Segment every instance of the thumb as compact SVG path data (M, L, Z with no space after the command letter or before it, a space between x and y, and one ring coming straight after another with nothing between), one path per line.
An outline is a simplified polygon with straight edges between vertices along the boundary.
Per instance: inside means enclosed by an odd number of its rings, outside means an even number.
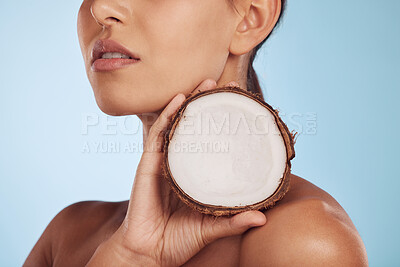
M245 211L247 212L240 213L231 217L219 217L214 220L210 216L210 221L208 225L204 227L203 232L203 236L205 243L210 243L220 238L242 234L243 233L250 228L264 225L266 222L266 216L262 212L258 211Z

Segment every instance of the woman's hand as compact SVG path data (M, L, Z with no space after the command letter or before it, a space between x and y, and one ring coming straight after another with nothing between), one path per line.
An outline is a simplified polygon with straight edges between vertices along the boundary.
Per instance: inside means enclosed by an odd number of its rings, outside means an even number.
M100 245L87 266L181 266L208 244L220 238L241 234L251 227L264 225L266 221L264 214L258 211L243 212L232 217L216 217L205 215L191 209L181 202L170 188L166 180L162 177L161 168L163 156L161 149L163 142L163 136L171 116L185 100L184 94L178 94L165 108L151 128L144 146L144 151L138 166L130 199L127 214L121 226L110 239ZM212 80L204 80L193 92L209 90L216 88L216 82ZM234 81L226 85L237 85Z

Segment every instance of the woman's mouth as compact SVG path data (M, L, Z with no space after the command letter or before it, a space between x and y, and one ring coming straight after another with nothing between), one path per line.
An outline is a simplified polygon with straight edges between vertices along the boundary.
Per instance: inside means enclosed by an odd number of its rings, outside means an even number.
M131 52L127 49L118 43L112 40L106 39L96 41L92 53L92 62L91 66L93 71L98 72L102 72L113 71L127 66L136 63L140 61L140 58L135 54Z

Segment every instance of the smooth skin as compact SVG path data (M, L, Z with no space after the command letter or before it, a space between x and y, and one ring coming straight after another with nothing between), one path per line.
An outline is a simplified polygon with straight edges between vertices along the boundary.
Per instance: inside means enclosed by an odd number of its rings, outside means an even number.
M281 10L281 0L243 0L235 2L236 12L227 0L84 0L78 18L78 33L87 73L100 109L110 115L137 115L143 122L144 151L138 167L129 201L112 203L108 202L80 202L65 208L51 221L26 260L25 266L247 266L369 266L365 247L353 223L343 208L326 192L304 179L292 174L290 191L274 208L266 211L249 211L230 217L215 217L203 215L190 209L177 198L161 175L162 135L171 116L189 94L230 84L246 89L246 77L249 52L270 33L277 21ZM117 41L140 56L140 62L112 72L96 72L91 69L91 52L96 40L108 38Z

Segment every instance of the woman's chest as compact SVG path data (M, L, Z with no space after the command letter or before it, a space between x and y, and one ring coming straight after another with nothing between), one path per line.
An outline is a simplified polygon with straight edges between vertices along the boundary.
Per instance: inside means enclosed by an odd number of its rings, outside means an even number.
M241 236L235 236L231 237L223 238L212 243L205 247L187 262L182 266L187 267L214 267L212 266L221 267L234 267L239 265L240 248ZM85 238L79 238L70 240L59 247L56 252L53 261L53 266L58 267L69 266L85 266L92 256L101 242L109 238L111 232L107 231L100 231L95 235Z
M182 266L187 267L212 267L216 266L221 267L234 267L239 266L240 252L241 236L232 236L234 237L229 237L218 240L210 244L204 248L197 254L192 258L185 264Z

